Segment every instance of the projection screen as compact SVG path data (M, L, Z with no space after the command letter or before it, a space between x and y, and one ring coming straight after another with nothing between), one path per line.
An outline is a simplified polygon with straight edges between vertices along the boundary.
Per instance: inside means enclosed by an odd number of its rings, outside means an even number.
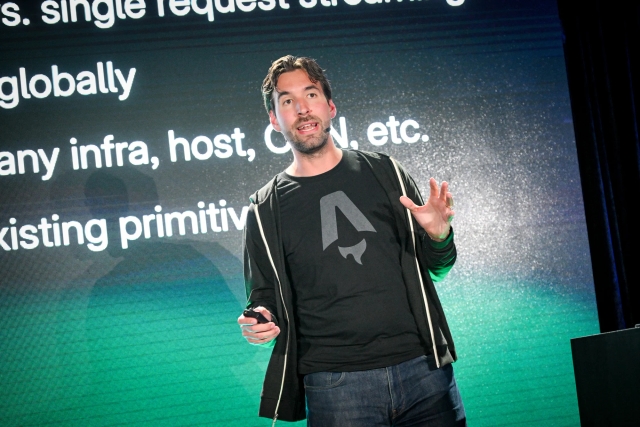
M281 135L271 130L259 88L271 61L287 54L314 57L329 75L338 112L331 132L341 148L386 152L399 160L427 194L429 177L448 181L456 202L455 232L459 260L447 278L437 285L460 356L454 366L471 426L570 426L579 424L569 339L598 332L591 266L562 47L562 34L553 0L53 0L0 2L0 424L4 426L269 426L272 421L256 417L269 351L246 344L235 322L245 304L241 248L249 195L290 163L292 154Z

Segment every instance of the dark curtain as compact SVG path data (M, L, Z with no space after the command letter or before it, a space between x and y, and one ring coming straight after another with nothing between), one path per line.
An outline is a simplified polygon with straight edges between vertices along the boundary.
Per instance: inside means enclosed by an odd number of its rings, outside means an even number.
M557 0L564 33L564 47L584 201L600 327L602 332L629 328L640 322L640 249L633 246L640 242L638 211L634 206L640 194L640 154L639 127L640 58L639 41L640 1L596 0L575 1Z

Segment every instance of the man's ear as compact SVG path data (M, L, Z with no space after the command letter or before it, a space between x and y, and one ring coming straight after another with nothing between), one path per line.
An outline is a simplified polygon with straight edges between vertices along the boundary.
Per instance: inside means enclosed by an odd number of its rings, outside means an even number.
M329 104L331 117L332 119L335 118L336 114L337 114L337 110L335 105L332 100L329 100L328 103Z
M272 126L277 132L281 132L281 129L276 117L274 110L270 110L269 113L270 122Z

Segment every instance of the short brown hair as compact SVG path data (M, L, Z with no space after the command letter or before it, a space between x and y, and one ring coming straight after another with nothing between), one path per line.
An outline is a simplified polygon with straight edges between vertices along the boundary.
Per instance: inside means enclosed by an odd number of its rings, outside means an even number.
M327 101L331 100L331 86L322 69L315 60L307 57L297 57L290 55L286 55L274 61L271 66L262 84L262 93L265 107L268 113L274 109L273 97L272 96L276 88L278 80L281 74L299 69L306 72L311 82L315 83L319 82Z

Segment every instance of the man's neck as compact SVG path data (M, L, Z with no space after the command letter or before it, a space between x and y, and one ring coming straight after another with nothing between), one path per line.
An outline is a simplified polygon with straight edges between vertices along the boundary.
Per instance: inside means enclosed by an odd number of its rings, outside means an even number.
M331 139L322 150L312 155L307 155L293 150L294 159L291 165L285 171L288 175L300 177L308 177L318 175L326 172L334 168L340 161L342 157L342 150L336 147Z

